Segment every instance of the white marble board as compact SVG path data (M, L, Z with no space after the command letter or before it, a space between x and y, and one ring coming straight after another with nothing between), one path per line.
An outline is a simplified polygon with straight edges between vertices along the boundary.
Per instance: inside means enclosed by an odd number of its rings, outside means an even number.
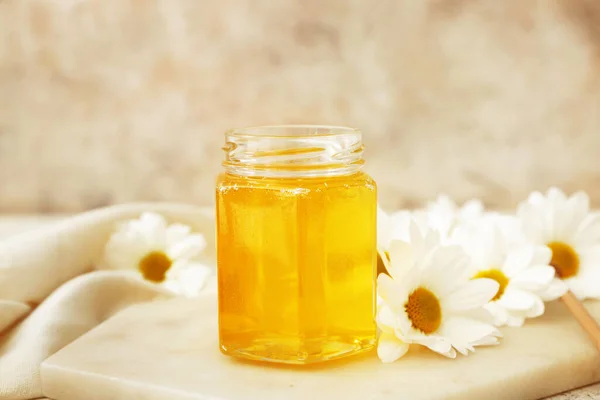
M523 328L503 328L504 338L502 346L482 349L467 357L449 360L425 350L412 351L396 364L381 364L373 353L315 367L281 367L239 361L222 355L218 350L217 337L216 301L214 293L195 300L178 299L135 306L122 312L61 350L42 364L43 392L49 397L60 400L281 400L328 399L361 400L389 399L426 400L535 399L592 383L600 380L600 355L561 303L553 303L542 318L530 322ZM585 304L596 317L600 317L600 302Z

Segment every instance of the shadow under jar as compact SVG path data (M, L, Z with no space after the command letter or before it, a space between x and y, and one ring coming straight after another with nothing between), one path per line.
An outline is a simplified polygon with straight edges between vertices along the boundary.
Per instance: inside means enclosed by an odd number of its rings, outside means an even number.
M376 255L376 184L370 177L361 171L363 146L360 132L351 128L301 125L297 126L272 126L231 130L226 133L226 150L225 172L219 177L216 189L220 348L223 354L256 360L298 364L318 362L355 354L373 348L376 338L376 327L374 323Z

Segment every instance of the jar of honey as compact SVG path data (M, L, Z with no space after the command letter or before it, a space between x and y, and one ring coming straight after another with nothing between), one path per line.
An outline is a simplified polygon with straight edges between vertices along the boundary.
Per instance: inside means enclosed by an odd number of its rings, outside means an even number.
M220 348L223 354L257 360L296 364L319 362L354 354L373 348L376 340L376 326L374 321L376 257L376 185L372 178L361 171L363 146L360 132L351 128L300 125L296 126L271 126L229 130L226 134L224 173L219 176L216 191L217 217L217 244Z

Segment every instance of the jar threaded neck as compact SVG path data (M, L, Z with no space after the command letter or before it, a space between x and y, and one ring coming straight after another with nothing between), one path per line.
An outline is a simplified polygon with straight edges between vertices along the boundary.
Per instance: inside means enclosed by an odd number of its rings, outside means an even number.
M341 175L349 174L360 170L364 163L362 156L364 148L360 131L351 128L327 126L307 125L282 125L230 130L226 134L226 145L223 149L226 153L226 159L224 163L226 171L237 175L275 177L311 177Z

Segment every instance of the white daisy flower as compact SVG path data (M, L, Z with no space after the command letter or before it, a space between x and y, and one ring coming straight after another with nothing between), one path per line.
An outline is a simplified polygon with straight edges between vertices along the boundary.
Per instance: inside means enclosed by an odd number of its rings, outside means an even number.
M178 224L168 225L162 216L154 213L143 213L139 219L130 220L120 224L109 240L105 248L103 261L101 267L106 269L127 270L135 271L147 281L160 285L175 293L190 297L197 295L201 291L212 269L196 261L196 259L206 246L206 242L202 234L192 233L189 226Z
M555 275L554 269L549 264L551 257L551 252L547 247L527 244L514 245L510 239L516 235L500 229L493 219L487 223L480 223L476 225L460 226L456 228L451 241L461 246L471 258L471 264L467 271L470 278L488 278L494 280L500 285L495 295L485 307L493 316L495 325L522 326L526 318L532 318L540 316L544 313L545 309L542 295L546 301L554 300L567 291L565 286L562 291L546 294Z
M532 193L526 201L520 204L518 212L524 234L533 243L547 246L551 251L551 259L550 264L556 270L556 274L580 300L588 298L600 299L600 231L600 216L589 214L589 198L584 192L578 192L568 198L562 191L556 188L550 188L545 196L539 192ZM561 289L561 281L555 278L549 290L552 295Z
M381 333L378 343L378 355L383 362L392 362L404 355L411 344L422 345L447 357L454 358L457 351L463 354L473 351L475 346L497 344L500 333L490 322L489 313L482 308L498 292L499 284L492 279L467 279L465 269L470 261L460 246L445 246L440 244L439 233L429 230L423 234L414 222L410 227L410 244L402 241L392 241L389 249L390 259L389 271L390 275L382 274L378 276L378 293L380 297L376 320Z
M476 221L484 215L484 208L483 204L480 200L474 199L465 202L462 206L458 206L451 198L441 193L436 200L427 204L426 209L428 216L430 227L440 232L443 238L448 237L456 226L474 221Z

